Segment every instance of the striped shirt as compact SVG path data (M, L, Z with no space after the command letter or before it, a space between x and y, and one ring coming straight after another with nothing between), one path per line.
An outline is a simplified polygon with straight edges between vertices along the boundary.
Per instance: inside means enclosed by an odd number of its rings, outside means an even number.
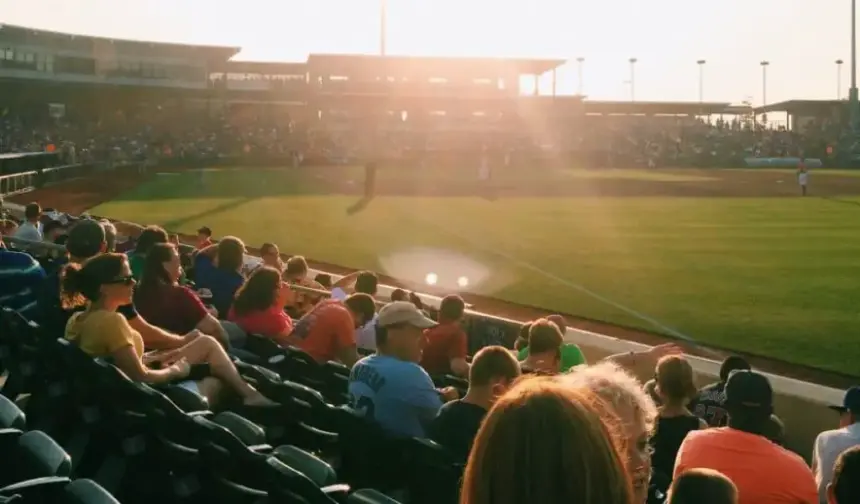
M0 305L7 306L30 318L35 311L38 294L46 276L45 271L33 257L25 253L0 249Z

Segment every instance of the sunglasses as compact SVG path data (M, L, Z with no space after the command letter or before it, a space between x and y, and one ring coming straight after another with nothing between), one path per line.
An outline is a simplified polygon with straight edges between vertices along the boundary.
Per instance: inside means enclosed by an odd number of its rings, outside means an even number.
M127 276L123 276L114 278L103 283L108 284L119 284L129 286L136 284L135 278L131 275Z

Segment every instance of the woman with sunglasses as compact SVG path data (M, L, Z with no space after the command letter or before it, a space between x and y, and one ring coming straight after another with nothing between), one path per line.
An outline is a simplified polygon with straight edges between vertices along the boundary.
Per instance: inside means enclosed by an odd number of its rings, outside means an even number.
M269 405L274 404L242 379L220 344L213 337L201 336L179 348L144 357L144 344L140 334L131 327L123 316L116 311L118 307L131 303L135 282L128 260L124 254L103 254L87 261L84 265L70 264L64 269L62 277L62 300L66 310L85 305L85 309L74 314L66 325L65 337L74 342L84 351L94 357L111 357L116 366L134 380L155 384L169 383L187 378L192 364L208 364L211 375L188 387L205 396L213 405L217 400L222 383L241 396L246 405ZM163 364L163 369L152 369L146 364L157 361Z

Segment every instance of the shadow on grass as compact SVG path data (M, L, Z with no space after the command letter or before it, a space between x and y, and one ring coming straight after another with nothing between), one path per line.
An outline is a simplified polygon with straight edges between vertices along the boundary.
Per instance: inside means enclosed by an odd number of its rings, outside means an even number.
M848 200L830 196L820 196L821 199L835 203L838 203L846 205L850 205L860 207L860 201Z
M346 209L346 213L349 217L365 210L373 200L373 196L364 196L357 201Z
M231 211L241 206L260 198L256 196L252 196L234 200L194 214L185 216L165 222L162 227L173 230L181 228L184 225L195 220L200 219L224 212Z

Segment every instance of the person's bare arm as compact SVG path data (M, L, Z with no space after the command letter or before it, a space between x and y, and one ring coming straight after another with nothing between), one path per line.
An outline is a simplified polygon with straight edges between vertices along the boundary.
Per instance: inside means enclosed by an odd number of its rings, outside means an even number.
M670 343L655 346L647 350L636 352L633 351L609 356L604 359L626 369L635 369L638 364L645 362L656 364L656 361L665 356L670 355L679 355L684 353L677 345Z
M356 271L347 275L343 277L332 285L332 289L339 288L345 291L349 291L353 288L356 281L360 272Z
M137 316L128 321L132 328L140 333L146 347L153 349L170 349L179 347L186 343L186 338L171 333L149 323L141 316Z
M203 333L213 337L226 348L229 343L229 338L227 332L218 320L212 314L207 313L205 317L197 324L196 329Z
M455 358L451 359L449 364L452 372L456 375L462 377L468 377L470 366L465 358Z
M180 361L164 369L156 370L146 367L131 346L124 346L111 354L118 368L135 381L154 384L163 383L186 377L190 369L187 361Z
M355 364L361 357L358 353L357 346L354 344L350 346L341 347L337 353L337 359L346 366L351 369Z

